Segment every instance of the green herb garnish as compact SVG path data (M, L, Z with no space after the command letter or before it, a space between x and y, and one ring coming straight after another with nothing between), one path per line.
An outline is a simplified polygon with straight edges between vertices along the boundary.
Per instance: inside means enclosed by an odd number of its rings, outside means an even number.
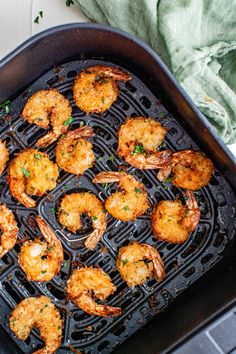
M39 16L36 16L35 20L34 18L34 23L40 24L39 23Z
M114 154L111 154L109 158L110 161L114 162L115 161L115 157Z
M53 207L49 209L51 210L50 211L54 213L56 213L56 209Z
M95 220L93 221L97 220L97 217L96 216L92 216L92 220Z
M71 116L64 122L64 126L68 126L69 125L73 122L74 118Z
M126 259L122 260L120 261L122 261L122 265L125 266L129 261Z
M9 113L10 108L9 110L9 108L10 100L7 100L3 101L0 105L0 109L4 110L3 111L3 113L7 113L5 114Z
M98 74L97 76L96 74L95 81L99 81L101 78Z
M101 101L104 105L105 100L104 96L101 97Z
M138 187L135 187L135 193L142 193L142 189Z
M126 205L122 208L126 211L130 210L130 208Z
M41 159L42 155L40 154L34 154L34 157L39 160Z
M65 138L66 134L62 134L61 137L63 140Z
M107 183L103 183L102 186L104 189L106 193L109 188L109 184Z
M51 252L55 247L55 245L52 246L48 248L48 252Z
M63 265L65 268L69 268L70 262L69 260L65 261L64 261Z
M86 124L82 121L80 121L80 128L84 126Z
M140 154L144 154L145 152L145 151L142 145L141 144L137 144L139 145L136 145L133 153Z
M86 69L85 70L86 75L87 74L91 74L91 71L90 71Z
M43 17L43 11L39 11L39 14L42 19Z
M163 182L168 183L172 181L172 177L169 177Z
M29 178L30 174L30 173L26 168L22 167L21 168L21 169L26 178Z
M43 274L47 273L47 270L42 270L41 274L42 273Z

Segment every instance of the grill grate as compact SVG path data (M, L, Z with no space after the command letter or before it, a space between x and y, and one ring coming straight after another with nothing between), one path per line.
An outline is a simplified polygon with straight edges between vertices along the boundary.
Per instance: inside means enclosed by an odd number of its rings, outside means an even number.
M78 178L61 171L58 186L45 197L39 198L37 209L27 209L17 203L10 195L6 180L6 172L0 180L0 189L1 203L6 203L14 212L20 227L19 241L11 252L4 256L0 261L0 321L24 353L29 353L43 345L37 330L33 330L27 341L20 341L13 336L8 326L7 319L12 309L26 296L48 295L59 309L65 321L63 346L57 353L66 353L71 346L87 353L109 353L136 330L147 322L151 317L165 309L173 299L222 258L225 248L234 237L235 226L231 220L235 220L235 196L226 180L216 171L208 186L195 193L201 209L201 219L197 228L183 245L174 245L158 241L153 237L150 227L150 213L155 203L162 199L173 199L182 191L168 183L159 184L154 171L142 171L134 169L116 156L117 142L117 130L127 116L141 115L154 117L170 130L165 140L167 147L174 151L184 149L199 149L176 118L172 115L138 78L133 75L132 82L119 84L121 91L120 97L103 116L95 114L87 115L80 111L73 102L71 88L75 77L81 69L98 64L113 65L110 63L94 60L72 62L53 69L40 78L26 91L12 102L9 115L0 121L0 138L6 141L11 157L25 147L32 146L45 131L20 119L20 113L28 98L33 92L44 88L55 87L69 99L73 107L74 120L69 129L79 127L81 121L93 128L97 134L92 140L97 161L94 167ZM108 229L95 251L89 251L85 248L81 239L87 232L81 232L75 235L61 229L54 211L63 195L75 191L90 190L103 200L116 189L115 185L111 185L106 191L99 185L92 185L91 180L100 170L116 170L122 167L136 176L147 188L151 205L149 212L134 222L124 223L109 217ZM122 307L122 316L111 319L89 316L71 303L67 302L64 288L72 269L81 263L100 267L110 275L117 288L117 292L109 298L109 305ZM53 280L47 283L29 283L17 262L17 254L24 239L37 237L34 219L37 213L41 214L58 235L64 245L65 261L60 272ZM130 241L146 242L157 247L164 260L167 275L161 285L151 278L143 285L132 289L127 286L120 277L115 264L118 249ZM53 160L54 154L55 143L45 150ZM114 159L109 158L114 153Z

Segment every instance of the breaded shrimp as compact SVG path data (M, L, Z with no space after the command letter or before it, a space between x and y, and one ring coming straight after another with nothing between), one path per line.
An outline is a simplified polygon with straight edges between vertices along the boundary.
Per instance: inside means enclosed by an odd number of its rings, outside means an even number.
M56 161L59 167L60 167L67 172L79 175L84 173L88 168L92 167L95 161L95 157L94 153L92 149L92 144L84 138L93 137L94 133L91 127L85 126L86 127L79 128L69 132L63 137L59 141L56 148Z
M67 131L69 124L69 120L71 116L72 109L68 100L54 88L46 90L41 90L33 94L28 100L22 112L22 117L30 123L35 124L44 129L53 128L41 138L37 141L36 146L41 147L46 147L58 139L59 136Z
M5 144L5 143L0 140L0 175L2 174L6 166L7 161L9 160L9 155L8 150Z
M203 153L195 151L189 150L183 150L185 151L180 151L173 154L170 161L158 172L157 176L160 181L165 181L172 172L173 176L171 180L174 185L181 188L192 190L197 190L206 185L207 185L212 175L214 170L214 166L210 159L206 157Z
M127 284L131 287L142 284L149 278L154 276L158 282L162 281L165 276L164 264L158 252L154 247L147 244L142 244L136 242L120 248L117 260L117 267L119 271L121 276Z
M98 299L104 301L107 297L115 292L117 288L113 284L109 276L103 270L91 267L87 268L81 268L73 272L68 281L67 286L67 291L69 300L73 301L76 305L84 311L92 315L107 317L118 316L121 314L121 309L117 307L112 307L105 304L98 304L94 301L93 296Z
M85 242L85 245L88 249L93 250L103 235L106 229L107 225L106 218L106 214L103 203L94 195L88 192L82 193L74 193L69 195L65 195L61 201L59 208L58 217L60 223L64 226L70 231L74 233L82 228L82 223L80 218L81 214L86 213L90 217L92 221L93 231L88 237Z
M157 239L169 242L176 243L183 243L187 239L190 234L197 226L199 222L200 218L200 209L197 204L197 202L192 191L188 190L183 193L186 201L186 205L184 205L178 200L171 201L167 200L160 201L154 210L151 217L151 221L153 232Z
M151 118L139 117L132 118L128 117L125 123L120 128L118 132L118 153L120 157L124 157L126 162L139 169L155 169L163 167L170 159L171 154L171 150L157 151L157 149L162 143L168 130L158 122Z
M13 248L16 242L18 234L18 228L17 223L14 216L12 212L5 204L1 204L0 207L0 228L2 232L2 233L0 237L1 242L0 247L0 258L1 258L9 251Z
M127 73L118 68L99 65L91 67L84 70L76 77L73 89L74 99L76 103L79 108L87 113L102 113L108 109L117 98L119 94L119 90L116 81L126 81L131 80L131 76Z
M53 354L61 346L62 336L62 322L59 311L47 296L42 296L38 297L29 297L21 301L15 308L12 312L9 318L9 322L10 328L14 333L20 340L26 340L30 334L31 330L34 328L38 329L41 337L45 343L45 347L34 352L34 354Z
M121 191L116 192L111 195L106 199L105 206L106 210L114 217L120 220L125 221L130 221L134 220L138 217L145 213L149 207L149 202L147 197L147 193L144 185L131 175L124 172L102 172L96 175L92 182L95 183L109 183L118 182L119 187Z
M20 250L19 257L19 263L22 268L26 274L29 281L49 281L60 271L61 265L64 259L63 249L60 241L56 235L40 216L37 216L36 220L41 232L43 236L47 242L38 240L40 239L27 241L23 244Z
M50 161L47 154L32 148L30 148L21 152L15 157L11 163L9 170L9 186L11 193L16 199L26 207L36 207L36 202L28 195L41 196L56 187L56 183L59 173L57 165Z

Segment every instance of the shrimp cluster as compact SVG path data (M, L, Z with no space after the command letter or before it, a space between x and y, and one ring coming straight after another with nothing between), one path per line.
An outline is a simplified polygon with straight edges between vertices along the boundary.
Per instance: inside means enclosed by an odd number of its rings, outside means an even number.
M67 131L69 125L68 123L72 113L72 109L68 100L54 88L46 90L42 90L35 93L29 98L22 112L22 117L30 123L36 124L38 126L44 129L53 128L41 138L37 141L36 145L39 147L46 147L58 139L59 136Z
M117 267L119 271L121 276L127 284L131 287L142 284L149 278L154 276L158 282L162 281L165 276L164 264L160 256L158 251L153 247L147 244L142 244L135 242L123 247L119 251L117 261Z
M82 223L80 218L81 214L88 214L92 221L93 231L87 238L85 242L85 246L90 250L94 249L99 241L102 237L106 229L107 225L106 218L106 214L103 203L94 195L88 192L82 193L74 193L69 195L65 195L61 201L59 208L58 215L59 222L70 231L74 233L82 228Z
M0 228L2 232L2 233L0 237L1 241L0 248L0 258L1 258L9 251L13 248L16 242L18 234L18 228L17 223L14 216L12 212L5 204L1 204L0 207Z
M60 312L51 301L49 297L43 296L38 297L29 297L21 301L15 308L12 312L9 318L9 324L11 329L18 338L22 340L26 340L30 334L31 330L34 328L38 329L41 337L45 343L45 347L33 353L36 354L52 354L60 347L62 339L62 321L60 317Z
M37 196L41 196L56 187L56 183L59 173L57 165L50 161L47 154L32 148L29 148L19 153L13 160L10 165L9 172L9 187L12 195L21 203L26 207L30 208L36 206L36 202L29 195Z
M111 183L118 182L119 187L121 190L116 192L112 194L106 199L105 206L106 210L115 218L123 221L130 221L134 220L138 217L145 213L149 207L149 203L146 190L144 185L131 175L124 172L101 172L93 178L93 183Z
M36 219L39 228L42 234L46 241L40 241L40 239L27 241L23 244L20 250L19 257L19 263L22 268L26 274L29 281L49 281L60 271L61 265L64 259L63 249L60 241L55 234L51 229L39 215Z
M208 184L214 170L214 166L210 159L206 157L203 153L195 151L189 150L183 150L185 151L180 151L173 154L170 161L159 171L157 176L160 181L164 181L168 178L171 173L173 174L171 181L174 185L178 187L195 191Z
M69 299L75 303L79 307L84 311L92 315L107 317L118 316L121 314L121 309L117 307L112 307L105 304L98 304L94 301L92 294L96 298L103 301L110 295L116 291L116 287L112 282L109 276L103 271L101 269L89 267L90 268L81 268L73 272L68 282L67 287L67 291Z
M173 200L175 201L166 200L160 201L154 210L151 217L152 228L155 236L160 240L175 243L183 243L188 237L192 231L194 231L198 224L200 219L200 209L192 191L188 190L182 194L185 196L186 205L183 205L180 200Z
M88 168L92 167L95 161L95 157L94 153L92 149L92 144L84 138L93 137L94 133L91 127L82 127L75 130L68 132L65 136L61 138L57 145L56 150L56 161L59 167L60 167L67 172L79 175L83 174Z
M96 66L90 67L82 71L77 77L75 81L73 89L74 99L76 103L79 108L87 113L102 113L110 108L110 107L117 98L119 94L119 90L116 81L126 81L131 80L131 76L127 73L118 68L106 66L98 65Z
M118 153L120 157L124 157L126 162L139 169L157 169L162 167L170 161L171 150L157 151L157 149L162 143L168 130L158 122L150 118L140 117L135 118L127 118L126 122L120 127L118 134Z
M5 144L5 143L0 140L0 175L2 174L6 166L7 161L9 160L9 155L8 150Z

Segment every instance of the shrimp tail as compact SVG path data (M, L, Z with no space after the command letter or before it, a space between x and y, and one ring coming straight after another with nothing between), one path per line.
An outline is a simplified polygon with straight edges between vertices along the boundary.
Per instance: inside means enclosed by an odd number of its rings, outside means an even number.
M46 223L41 216L37 216L36 219L36 221L40 230L42 234L49 244L53 242L53 241L57 241L58 239L54 232L52 230Z
M163 262L160 256L158 251L149 245L145 244L143 244L142 247L144 250L145 255L147 259L151 260L153 263L153 270L154 276L158 282L160 282L164 279L165 275L165 271Z
M109 172L103 171L105 172L101 172L95 176L95 178L91 181L94 183L108 183L119 182L121 178L122 175L125 175L121 172Z
M63 139L68 139L72 138L76 139L81 138L89 138L95 135L95 134L92 128L87 126L83 126L85 127L81 127L67 133L65 138Z
M110 77L118 81L127 81L132 79L131 75L130 75L122 70L114 67L100 66L96 66L98 67L93 67L93 71L95 69L99 75L100 74L101 74L105 76Z
M168 164L161 169L159 171L157 175L158 180L161 182L165 181L171 173L172 169L171 164Z
M36 144L34 145L40 148L44 148L50 145L58 139L58 137L63 133L61 132L56 132L55 130L51 130L53 131L50 131L41 138L37 140Z
M76 304L84 311L92 315L107 317L119 316L121 313L121 308L116 307L112 307L105 304L97 304L88 293L83 293L76 299L75 300Z
M186 190L183 194L186 201L187 211L188 211L186 220L186 225L189 229L191 231L195 230L199 222L200 218L200 213L201 215L200 209L197 203L197 201L192 191L188 190Z
M22 182L19 179L15 178L11 178L10 180L9 187L10 190L12 195L22 204L26 207L29 208L33 208L36 206L36 202L29 196L25 193L24 189L24 185L22 188L21 186ZM17 192L16 190L17 187Z
M86 240L85 242L85 246L90 250L93 250L95 248L97 244L100 240L103 235L104 231L103 229L102 232L100 230L96 230L96 228L89 236Z

